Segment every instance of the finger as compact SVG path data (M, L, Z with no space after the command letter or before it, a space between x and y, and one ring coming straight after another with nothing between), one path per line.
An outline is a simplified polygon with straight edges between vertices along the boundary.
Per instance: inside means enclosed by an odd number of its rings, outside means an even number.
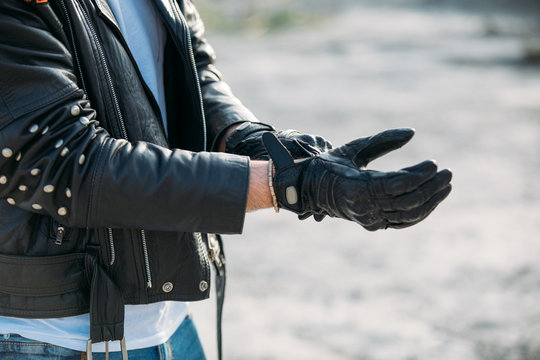
M395 129L387 130L368 138L358 139L363 141L354 141L346 145L348 145L354 153L353 161L358 168L363 167L373 160L401 147L411 140L414 134L414 130L410 128L402 128L400 129Z
M300 214L298 215L298 219L300 220L304 220L308 219L311 215L311 213L307 212L309 213Z
M444 189L450 182L452 178L452 173L446 169L441 171L420 186L413 190L400 196L381 199L379 201L379 205L383 211L401 211L410 210L418 207L425 203L437 193Z
M320 222L324 219L326 215L324 214L314 214L313 216L315 220L315 221Z
M395 172L370 172L372 193L377 196L395 196L411 192L436 175L437 171L437 166L435 162L430 160L428 160L414 166Z
M448 196L451 190L451 186L449 183L446 187L437 193L430 199L424 204L414 209L406 211L384 212L383 215L389 222L394 224L407 223L418 222L426 218L438 205L441 202Z
M387 222L381 219L375 223L368 225L362 225L366 230L370 231L374 231L384 229L388 228L387 227Z

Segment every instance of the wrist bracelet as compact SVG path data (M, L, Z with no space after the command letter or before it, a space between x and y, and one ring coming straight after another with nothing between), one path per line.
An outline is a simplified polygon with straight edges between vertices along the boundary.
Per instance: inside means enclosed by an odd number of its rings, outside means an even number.
M275 171L273 164L273 161L270 159L268 162L268 181L274 209L276 213L279 213L279 208L273 185L273 175Z

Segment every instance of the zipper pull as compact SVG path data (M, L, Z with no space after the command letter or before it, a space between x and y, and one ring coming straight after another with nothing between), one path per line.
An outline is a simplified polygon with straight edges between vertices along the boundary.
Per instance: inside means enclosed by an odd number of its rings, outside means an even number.
M65 233L65 229L64 227L60 225L56 230L56 235L55 244L60 246L62 244Z

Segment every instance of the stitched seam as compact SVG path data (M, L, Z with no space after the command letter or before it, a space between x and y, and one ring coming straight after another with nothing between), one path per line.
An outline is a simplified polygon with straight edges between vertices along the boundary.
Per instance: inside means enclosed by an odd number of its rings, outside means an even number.
M10 345L29 346L44 346L51 347L62 348L63 350L63 347L56 345L45 343L32 343L14 342L0 342L0 345Z
M34 106L30 107L26 104L23 105L14 109L10 109L4 99L0 97L8 110L12 120L18 116L22 116L27 114L41 107L45 107L45 106L49 105L55 101L61 102L65 99L68 99L69 95L75 93L80 89L76 85L70 84L63 88L53 95L49 95L46 99L52 98L52 100L48 102L40 103ZM21 108L27 109L27 111L15 114L15 110L19 109ZM0 131L11 124L11 121L3 125L5 126L0 126ZM73 87L72 91L68 91L70 87Z
M93 174L92 177L91 187L90 192L90 197L88 202L86 223L90 225L90 218L94 216L91 216L92 209L93 211L93 206L95 194L93 194L97 191L96 186L96 179L98 176L101 169L101 164L100 164L102 157L102 155L105 149L108 145L109 144L104 144L104 145L100 147L99 151L97 164Z
M34 106L30 106L26 103L11 109L11 113L17 113L17 110L24 108L26 110L18 114L14 114L21 116L26 114L51 103L58 99L62 98L64 95L76 92L79 88L74 84L70 83L54 93L43 97L36 100L32 102Z

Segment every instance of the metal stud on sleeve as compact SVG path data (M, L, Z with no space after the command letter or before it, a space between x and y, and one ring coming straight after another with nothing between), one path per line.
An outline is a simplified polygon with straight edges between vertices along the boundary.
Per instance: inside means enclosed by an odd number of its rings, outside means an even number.
M70 110L71 115L74 116L78 116L80 113L80 107L76 105L74 105Z
M10 158L13 154L13 151L9 148L3 148L1 154L2 152L2 156L6 158Z

